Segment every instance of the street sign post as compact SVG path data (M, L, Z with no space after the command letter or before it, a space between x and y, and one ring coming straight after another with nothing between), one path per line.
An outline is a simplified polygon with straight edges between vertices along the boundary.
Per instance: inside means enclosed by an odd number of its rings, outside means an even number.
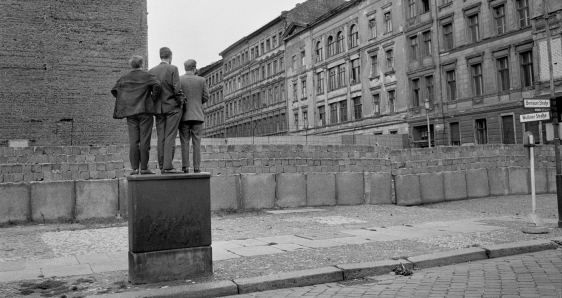
M525 122L541 121L550 119L550 112L540 112L538 113L524 114L520 115L520 122L524 123Z
M527 108L536 108L534 109L541 108L550 108L550 99L524 99L524 107Z

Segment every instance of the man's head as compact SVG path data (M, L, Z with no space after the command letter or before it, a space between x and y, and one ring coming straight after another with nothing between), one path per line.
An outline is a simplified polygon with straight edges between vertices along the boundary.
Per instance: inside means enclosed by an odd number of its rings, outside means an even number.
M190 59L186 61L185 60L184 65L185 71L191 71L195 72L196 68L196 61L192 59Z
M144 60L142 56L134 55L129 59L129 63L133 69L137 69L142 67L143 65Z
M164 47L160 48L160 56L161 60L170 62L172 59L172 51L167 47Z

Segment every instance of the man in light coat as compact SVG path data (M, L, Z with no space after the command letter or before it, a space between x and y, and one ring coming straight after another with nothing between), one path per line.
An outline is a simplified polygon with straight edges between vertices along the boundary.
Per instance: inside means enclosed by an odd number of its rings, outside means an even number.
M186 98L186 102L179 127L180 140L182 149L182 169L184 173L188 173L190 164L189 161L189 151L190 139L192 139L193 145L193 170L196 174L200 172L201 155L200 148L201 137L204 127L204 117L203 104L208 101L209 96L207 84L204 78L196 75L196 61L191 59L184 62L184 66L186 73L180 77L181 87Z

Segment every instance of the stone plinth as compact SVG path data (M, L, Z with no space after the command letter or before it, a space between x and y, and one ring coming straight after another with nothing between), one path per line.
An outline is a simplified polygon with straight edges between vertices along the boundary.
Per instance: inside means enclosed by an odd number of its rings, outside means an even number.
M198 276L212 275L211 226L210 173L199 173L197 174L138 175L126 177L128 181L129 245L129 277L132 284L148 283L181 279Z

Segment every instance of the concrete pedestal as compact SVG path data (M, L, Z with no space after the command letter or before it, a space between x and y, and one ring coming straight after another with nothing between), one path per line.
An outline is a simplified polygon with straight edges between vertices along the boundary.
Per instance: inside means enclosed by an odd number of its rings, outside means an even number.
M210 187L210 173L199 173L196 174L136 175L127 177L128 182L129 240L129 279L134 284L149 283L173 280L184 279L191 277L212 275Z

